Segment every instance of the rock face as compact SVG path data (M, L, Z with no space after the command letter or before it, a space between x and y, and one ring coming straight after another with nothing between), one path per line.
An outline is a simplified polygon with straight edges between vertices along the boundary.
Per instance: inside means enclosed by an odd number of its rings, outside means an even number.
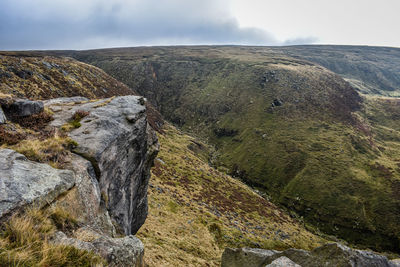
M100 193L110 215L120 229L127 235L136 233L147 217L147 190L151 166L158 150L157 138L152 130L148 127L145 110L144 98L135 96L125 96L107 99L95 102L79 102L72 105L68 103L68 99L46 103L55 113L52 125L59 126L64 124L78 111L87 111L89 115L82 119L80 127L70 132L69 136L79 144L74 152L80 155L92 163L99 185Z
M28 116L42 112L44 108L43 102L39 101L33 101L25 99L18 99L9 105L4 105L3 108L6 114L9 116L23 117Z
M300 250L296 249L289 249L285 251L278 251L246 248L236 249L226 248L222 256L222 267L253 267L276 266L296 266L310 267L327 266L360 267L368 266L383 267L389 267L400 266L393 261L389 261L386 257L367 251L352 249L341 244L335 243L327 244L311 251Z
M21 210L29 204L33 204L39 208L51 202L58 196L74 186L75 182L74 172L67 170L61 170L55 169L46 164L42 164L30 161L24 156L10 149L0 149L0 220L4 220L9 215L14 212Z

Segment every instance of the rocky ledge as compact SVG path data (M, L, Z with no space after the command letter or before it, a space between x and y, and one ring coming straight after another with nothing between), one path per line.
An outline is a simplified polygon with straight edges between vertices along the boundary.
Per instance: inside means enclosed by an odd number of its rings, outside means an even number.
M234 249L230 248L226 248L222 256L222 267L308 267L336 266L347 267L363 267L367 266L376 267L391 267L400 266L397 261L390 261L384 256L368 251L352 249L339 243L330 243L322 246L311 251L307 251L298 249L289 249L285 251L268 250L249 248L240 248Z
M124 96L94 101L90 101L82 97L54 99L44 102L44 106L52 111L54 119L50 124L57 129L69 125L76 114L85 114L66 131L77 144L64 170L55 169L48 165L29 161L24 156L9 149L0 149L0 221L6 220L10 215L23 210L30 205L40 208L47 206L60 206L79 220L80 228L71 233L58 232L51 242L71 245L94 252L104 257L110 266L143 266L143 245L134 235L147 218L147 190L152 163L158 151L158 143L155 133L148 125L145 111L144 98L135 96ZM5 114L8 118L13 111L3 107ZM43 104L29 103L29 106L43 108ZM27 105L22 105L21 110L27 110Z

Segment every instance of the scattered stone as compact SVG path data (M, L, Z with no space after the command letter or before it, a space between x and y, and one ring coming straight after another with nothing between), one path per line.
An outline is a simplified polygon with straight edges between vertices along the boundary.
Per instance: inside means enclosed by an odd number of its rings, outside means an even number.
M0 79L4 78L2 77L7 78L11 78L12 76L9 72L0 70Z
M58 196L74 186L75 181L74 172L67 170L58 170L48 165L30 161L24 156L10 149L0 149L0 171L1 175L0 180L0 220L4 220L9 215L14 212L23 210L28 205L33 204L40 208L56 199Z
M272 104L271 105L272 107L281 106L283 105L283 102L279 99L274 99Z
M6 117L1 107L0 108L0 124L2 124L6 123Z
M48 62L43 60L42 62L49 70L53 68L52 64Z
M158 158L155 159L163 165L165 165L165 163L162 159Z
M27 79L31 77L33 74L33 72L29 70L20 69L16 69L12 68L13 73L19 77L23 79Z
M384 267L390 267L399 266L394 262L389 260L384 256L368 251L352 249L341 244L337 243L330 243L322 246L311 251L307 251L298 249L289 249L285 251L280 251L244 248L236 249L226 248L222 256L222 267L245 267L282 266L300 266L304 267L325 266L338 266L361 267L367 266ZM283 264L282 262L288 261L284 258L290 259L291 263ZM296 265L288 265L290 264L298 264Z

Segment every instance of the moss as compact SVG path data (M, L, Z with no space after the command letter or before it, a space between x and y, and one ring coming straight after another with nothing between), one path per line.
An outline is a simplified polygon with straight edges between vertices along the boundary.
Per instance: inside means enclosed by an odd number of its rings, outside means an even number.
M89 112L81 110L77 110L68 121L68 122L61 127L61 130L68 132L78 128L82 126L81 125L80 121L85 117L89 115Z

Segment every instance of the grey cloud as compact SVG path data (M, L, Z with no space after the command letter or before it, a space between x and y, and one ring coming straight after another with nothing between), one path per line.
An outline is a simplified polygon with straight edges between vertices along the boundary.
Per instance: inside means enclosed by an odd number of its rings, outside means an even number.
M237 22L227 11L228 0L146 0L115 0L111 1L103 0L17 0L1 0L0 17L0 49L5 50L28 49L81 49L122 46L182 44L233 44L256 45L275 45L279 44L271 34L260 29L254 28L240 28Z

